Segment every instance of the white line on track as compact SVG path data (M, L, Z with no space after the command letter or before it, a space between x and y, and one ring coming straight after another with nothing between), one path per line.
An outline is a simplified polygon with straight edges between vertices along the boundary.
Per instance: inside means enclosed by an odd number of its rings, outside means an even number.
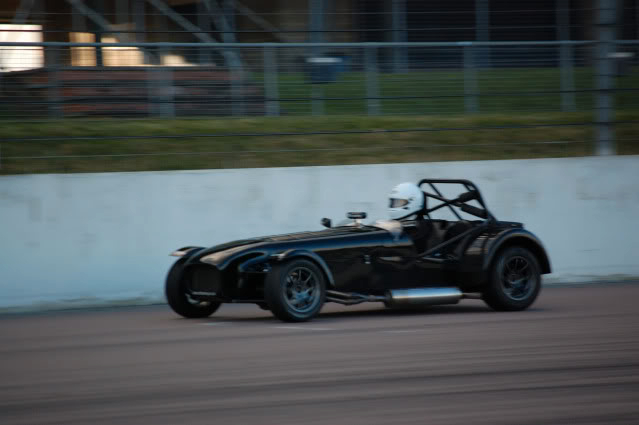
M329 328L320 328L314 327L294 326L272 326L273 328L280 329L302 330L323 331L330 331L335 329Z
M390 330L386 331L382 331L382 333L412 333L419 332L419 330Z

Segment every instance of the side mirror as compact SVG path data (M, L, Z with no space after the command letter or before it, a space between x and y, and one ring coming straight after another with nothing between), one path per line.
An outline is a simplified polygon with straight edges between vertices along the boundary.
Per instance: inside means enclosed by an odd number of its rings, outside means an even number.
M332 224L331 219L327 218L322 218L321 221L321 225L327 228L331 228L332 226Z

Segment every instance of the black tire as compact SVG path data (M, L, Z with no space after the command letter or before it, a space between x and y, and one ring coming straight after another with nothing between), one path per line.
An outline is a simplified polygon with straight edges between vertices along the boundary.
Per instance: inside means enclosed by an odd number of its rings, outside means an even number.
M484 301L493 309L499 311L519 311L528 308L536 299L541 289L541 276L539 263L536 257L526 248L519 246L511 246L499 252L493 262L490 274L490 280L483 294Z
M167 277L165 287L165 294L169 305L175 313L186 318L206 318L213 314L220 306L220 302L202 301L192 300L187 296L186 289L186 282L184 278L183 267L183 260L177 260L169 271Z
M275 266L266 278L264 291L267 304L274 316L285 322L299 322L308 321L318 314L324 303L326 294L324 275L318 266L311 261L302 259L295 259L285 263Z

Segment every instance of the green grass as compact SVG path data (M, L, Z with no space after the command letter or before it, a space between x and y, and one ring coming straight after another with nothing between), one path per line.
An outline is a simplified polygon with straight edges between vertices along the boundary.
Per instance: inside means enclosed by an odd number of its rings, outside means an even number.
M476 71L478 94L477 101L478 111L482 113L529 112L561 111L560 70L555 68L504 68L500 69ZM450 114L461 114L466 112L464 96L464 73L458 70L437 70L425 72L413 72L402 74L379 73L379 96L388 98L379 100L381 111L387 115L410 114L443 115ZM278 80L280 104L283 113L289 115L308 115L312 113L311 97L323 97L323 112L330 115L353 114L367 114L366 74L362 72L348 72L340 74L337 81L325 84L310 84L303 73L280 74ZM589 111L593 109L595 80L593 70L587 66L574 69L575 111ZM619 89L615 95L615 104L618 109L639 109L639 67L634 67L628 75L615 78L615 86ZM263 75L254 73L253 80L258 84L262 84Z
M478 94L476 98L479 113L468 115L464 91L464 73L459 70L438 70L400 74L382 73L378 74L381 116L367 116L369 102L366 98L366 74L362 72L343 72L337 81L329 84L309 84L303 73L278 74L278 85L282 117L171 119L97 119L71 118L41 122L0 120L0 174L65 172L128 171L292 166L553 157L589 155L593 153L594 126L552 126L564 123L593 123L595 77L591 68L579 67L574 69L575 109L582 112L561 112L560 70L553 68L505 68L476 71ZM628 75L616 78L615 107L617 121L639 121L639 70L636 66ZM470 131L449 131L316 135L195 137L133 139L137 136L196 135L255 133L391 130L417 128L482 128ZM615 125L619 154L639 154L639 123ZM321 110L324 116L313 116L312 96L325 98ZM10 138L35 138L61 138L54 141L6 141ZM262 82L263 74L253 74L252 81L259 86ZM489 128L544 124L536 128ZM99 137L99 140L72 140L73 137ZM122 140L104 138L122 136Z
M38 122L0 122L0 174L68 172L130 171L262 167L466 160L579 156L592 154L595 128L591 125L575 126L549 126L534 128L489 128L522 125L577 123L592 123L592 113L511 113L441 116L422 115L394 116L380 116L336 115L320 117L275 117L160 120L156 119L72 119ZM387 130L413 128L484 128L468 131L447 131L321 135L200 137L132 139L136 136L186 135L331 131ZM630 124L620 124L615 127L619 154L639 154L639 111L617 112L617 121L638 121ZM62 138L55 141L6 141L10 138L38 138ZM70 137L124 137L125 139L71 140ZM25 156L59 157L18 159ZM569 142L573 143L540 144L534 142Z

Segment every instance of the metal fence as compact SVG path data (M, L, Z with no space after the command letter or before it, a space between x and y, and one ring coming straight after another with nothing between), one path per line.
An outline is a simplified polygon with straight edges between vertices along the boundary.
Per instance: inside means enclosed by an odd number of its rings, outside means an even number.
M311 115L432 115L470 113L514 113L564 111L591 111L596 108L596 94L614 89L614 108L633 109L639 107L638 41L613 41L604 52L599 41L562 41L555 42L354 43L233 43L229 44L203 43L0 43L0 56L4 57L5 68L0 75L0 106L3 118L66 117L94 115L168 117L182 116ZM598 66L606 66L610 87L603 87ZM405 61L398 64L394 53L402 49Z
M22 43L0 42L0 56L5 67L0 74L0 173L101 171L326 164L581 155L615 153L623 143L623 153L638 153L639 137L633 114L639 107L639 41L603 39L596 41L366 43ZM253 128L197 132L189 130L166 135L150 130L110 128L109 133L88 135L54 128L55 134L40 135L36 129L6 135L2 130L5 123L72 122L74 117L93 117L100 120L104 117L149 119L265 116L280 117L326 116L341 121L338 127L298 119L283 130ZM423 121L390 127L391 121L369 128L350 128L343 118L360 116L389 117L493 117L486 124L448 123L424 126ZM570 133L550 132L557 128L589 129ZM619 120L614 112L626 112L632 118ZM540 117L531 126L529 114ZM574 112L578 115L562 115L555 112ZM366 143L357 144L358 137L365 137ZM385 143L375 143L381 136L387 139ZM613 129L622 130L616 139ZM252 140L244 146L237 141ZM429 135L421 140L414 135Z
M253 0L56 0L21 0L0 5L0 173L150 170L165 169L511 158L621 153L639 153L639 96L639 9L637 1L595 0L588 2L553 0L522 2L487 0L368 0L272 2Z

